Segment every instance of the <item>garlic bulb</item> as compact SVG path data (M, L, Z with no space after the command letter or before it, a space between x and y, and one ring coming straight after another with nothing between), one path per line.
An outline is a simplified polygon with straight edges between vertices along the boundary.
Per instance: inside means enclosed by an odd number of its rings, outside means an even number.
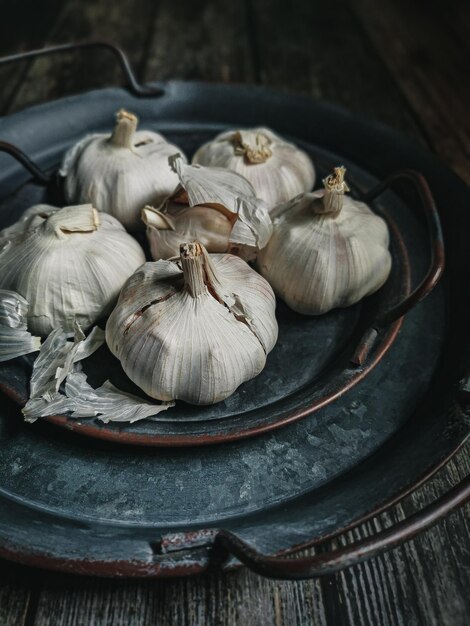
M147 205L142 212L142 218L147 227L147 235L150 245L152 256L155 260L170 258L178 254L180 244L191 239L197 239L211 252L231 252L248 260L254 258L258 250L266 245L272 232L271 220L264 202L256 198L253 188L247 180L237 173L221 168L212 168L186 165L178 153L169 159L170 164L177 174L180 184L171 196L157 209Z
M279 203L288 201L300 193L310 191L315 183L315 170L312 162L307 154L292 144L287 142L270 130L265 128L223 132L200 148L193 157L193 163L209 166L225 167L235 171L247 178L253 186L257 196L266 202L270 210Z
M267 355L275 344L277 337L274 294L268 283L241 259L230 254L210 255L199 242L181 245L180 259L146 263L128 280L121 293L117 306L109 318L106 328L106 338L109 348L120 361L126 374L151 397L163 400L179 399L195 404L213 404L230 396L241 383L254 377L264 368Z
M339 167L323 181L325 190L300 195L291 202L277 206L271 241L258 255L258 266L261 273L270 283L276 293L294 310L300 313L315 315L324 313L334 308L349 306L379 289L387 279L391 268L391 256L388 250L389 236L385 221L370 210L367 205L344 195L349 190L344 180L345 168Z
M135 230L141 227L140 212L143 206L149 203L157 205L163 201L166 196L172 192L178 183L178 177L168 164L168 157L180 149L168 143L160 134L149 131L137 131L137 116L122 110L117 113L117 120L112 134L95 134L87 136L72 147L65 155L59 174L64 178L64 190L66 201L70 203L92 203L98 210L114 215L128 230Z
M0 251L0 288L14 290L29 302L28 327L30 331L44 336L60 325L66 330L73 330L74 320L85 330L103 316L110 312L125 281L146 259L140 246L113 216L100 213L89 204L55 209L50 207L37 212L32 211L25 221L19 223L17 230L10 226L10 235Z

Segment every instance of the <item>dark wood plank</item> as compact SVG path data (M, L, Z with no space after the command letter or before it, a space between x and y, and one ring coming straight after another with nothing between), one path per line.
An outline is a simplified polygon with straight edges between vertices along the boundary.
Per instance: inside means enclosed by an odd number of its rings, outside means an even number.
M237 625L255 626L290 625L307 623L321 625L326 624L324 608L318 581L310 581L300 584L269 581L244 571L220 576L216 575L172 581L152 582L91 582L77 586L76 581L65 584L50 585L42 594L34 626L45 626L52 623L56 626L144 626L148 624L188 626ZM302 593L302 587L309 587L309 594Z
M2 10L2 17L0 47L0 56L6 56L14 52L26 51L43 45L49 31L56 18L57 13L61 4L60 0L52 0L46 4L31 1L19 3L11 2L7 10ZM0 115L2 115L14 93L23 79L27 67L23 65L7 66L0 68Z
M216 0L205 0L198 2L190 0L161 0L154 18L153 33L148 50L148 57L144 75L147 81L163 80L171 78L228 82L253 81L254 73L250 44L247 34L247 15L244 2L226 2L222 5Z
M444 22L446 26L458 41L457 45L461 45L468 55L470 52L470 3L459 0L446 0L446 10L442 12L442 2L439 0L430 0L430 6L433 12L433 16L438 15L439 21Z
M470 561L468 549L468 538L470 534L470 505L451 515L436 527L401 547L330 577L321 580L323 598L327 611L328 624L373 626L377 624L394 626L398 624L438 625L447 624L462 626L468 623L468 595L466 591L470 582ZM467 446L455 459L428 484L398 506L332 542L329 547L345 545L371 535L403 519L431 501L470 472L470 446Z
M467 78L470 58L466 37L455 37L455 19L459 17L452 15L451 6L443 8L442 4L432 3L426 5L426 11L419 4L399 0L379 4L371 0L354 0L350 5L362 22L377 51L402 89L409 103L413 108L423 130L434 149L463 179L470 182L470 171L468 166L470 155L470 118L468 114L468 107L470 100L470 82ZM458 32L465 32L465 26ZM454 25L450 29L449 21Z
M139 75L146 53L155 4L154 0L100 0L99 2L87 0L70 0L64 4L47 38L46 45L87 40L103 40L112 42L124 48L127 52L130 60ZM43 58L33 62L23 81L12 99L8 111L18 110L38 102L52 99L96 87L122 84L123 78L110 53L91 51L82 54L76 53L59 57Z
M27 626L27 618L31 604L32 595L28 585L23 583L10 583L2 574L0 577L0 624L3 626Z
M378 17L373 14L367 22L366 0L359 0L356 13L355 3L299 2L256 0L223 4L208 0L201 3L139 0L81 2L69 0L63 4L46 39L49 43L88 38L109 38L129 49L130 57L147 80L176 78L258 82L338 102L357 112L374 116L419 140L422 128L439 153L448 132L443 124L434 129L430 114L421 115L422 101L411 98L396 67L398 62L385 58L388 43L379 41L382 35L370 32ZM244 570L230 575L157 582L100 581L30 574L11 579L8 564L0 577L0 624L113 626L230 624L247 626L320 624L337 625L449 624L462 626L468 622L467 600L469 584L470 507L464 509L424 535L390 553L325 579L295 583L266 581ZM64 89L77 90L99 84L105 73L111 82L119 79L110 62L94 58L72 67L68 62L34 62L12 106L19 108L39 99L61 96ZM470 452L468 448L433 481L399 507L337 540L338 544L353 541L407 516L470 470ZM445 24L444 40L449 48L452 32L462 51L468 44L463 25L453 25L447 14L436 22ZM386 14L398 10L404 20L410 11L409 4L380 3ZM433 28L425 24L420 46L431 48Z
M306 2L278 0L253 0L253 34L255 38L260 77L263 83L279 89L295 91L309 95L316 99L324 99L338 103L359 114L374 117L397 128L420 141L421 136L399 90L384 64L374 51L349 6L347 0Z

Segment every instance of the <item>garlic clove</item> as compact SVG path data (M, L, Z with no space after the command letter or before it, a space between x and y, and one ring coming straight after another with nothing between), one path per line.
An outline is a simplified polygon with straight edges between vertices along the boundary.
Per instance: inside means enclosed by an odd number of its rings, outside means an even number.
M257 375L264 367L267 354L275 344L277 337L274 295L267 282L238 257L226 254L209 256L201 244L195 243L181 245L179 259L146 263L128 281L122 291L117 305L107 322L106 337L109 348L119 359L126 374L150 396L162 400L180 399L195 404L211 404L222 400L232 394L241 383Z
M388 249L389 235L385 221L373 213L367 205L344 195L349 190L344 180L345 168L335 168L334 174L324 180L325 189L321 192L301 194L293 200L277 207L273 228L273 234L267 246L259 253L257 261L259 270L280 297L294 310L300 313L318 315L335 308L352 305L381 287L387 279L391 269L391 256Z
M145 207L142 212L142 219L147 227L147 233L153 259L169 258L178 254L180 244L186 240L197 239L211 252L219 252L232 251L247 259L255 258L257 250L267 244L272 231L271 219L265 203L256 197L250 183L237 174L228 170L186 165L179 155L174 155L170 160L171 166L179 176L180 184L169 198L157 209Z
M232 224L222 212L210 207L191 207L183 205L175 205L167 204L166 209L172 214L160 212L152 207L145 207L142 212L142 218L147 227L147 237L149 242L151 253L153 259L166 259L176 256L179 252L181 241L197 239L206 247L213 252L223 252L227 250L229 238L232 231Z
M0 288L14 290L24 297L29 303L28 324L30 331L40 335L48 335L57 325L73 331L74 319L86 330L99 319L110 312L125 281L145 260L144 252L135 239L126 233L121 224L111 216L97 211L89 204L49 211L41 215L31 215L31 220L21 221L13 228L13 234L6 238L0 252Z
M193 157L193 163L206 166L227 168L240 174L250 181L257 196L266 202L270 211L277 205L288 201L300 193L310 191L315 183L315 170L312 162L306 153L265 127L245 130L227 131L220 134L211 141L203 145Z
M207 168L199 166L189 165L182 160L181 155L177 154L169 159L170 166L177 173L181 185L186 192L189 206L205 205L216 207L223 212L227 213L230 219L236 219L238 198L246 196L255 197L254 189L247 179L237 173L221 168Z
M141 207L149 203L158 205L172 192L178 183L178 178L168 163L168 157L178 149L157 133L145 130L137 131L137 116L122 110L117 113L115 126L112 134L95 134L87 136L77 143L65 154L59 174L64 180L64 191L67 202L74 203L92 203L98 210L114 215L128 230L135 230L141 227L140 216Z
M147 227L152 227L161 230L175 230L175 226L174 222L169 215L166 215L157 209L151 206L147 206L142 209L141 217L143 221Z

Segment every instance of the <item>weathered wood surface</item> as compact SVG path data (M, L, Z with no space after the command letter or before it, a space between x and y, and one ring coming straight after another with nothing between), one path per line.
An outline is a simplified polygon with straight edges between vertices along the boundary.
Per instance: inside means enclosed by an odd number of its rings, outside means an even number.
M0 26L0 55L52 43L88 39L109 39L126 48L141 80L176 78L260 83L334 101L364 115L375 117L432 148L466 180L470 180L468 110L470 98L468 78L470 21L468 5L452 0L444 6L430 1L425 13L402 1L340 0L334 3L323 0L247 0L240 2L153 0L62 0L40 10L37 3L22 3L23 9L4 9ZM470 612L470 505L406 545L334 576L315 581L293 582L266 581L244 570L228 575L158 582L103 581L40 573L4 563L0 568L0 626L65 626L228 625L259 626L335 625L436 625L467 626ZM44 59L29 64L20 71L1 71L0 113L14 111L36 102L98 85L119 83L121 77L105 53L84 58ZM416 511L470 472L470 450L468 445L437 477L395 508L322 548L347 543L377 531ZM23 20L29 9L32 20Z
M451 0L444 5L433 0L426 3L425 13L421 4L400 0L382 3L379 11L374 0L356 0L352 5L379 54L400 87L409 105L415 111L417 122L437 153L466 180L470 182L470 118L467 105L470 101L469 60L469 43L470 13L467 3Z

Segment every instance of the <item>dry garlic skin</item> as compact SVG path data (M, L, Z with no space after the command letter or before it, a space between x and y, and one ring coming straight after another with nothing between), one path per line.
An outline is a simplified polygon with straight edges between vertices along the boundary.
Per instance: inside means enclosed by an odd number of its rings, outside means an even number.
M194 155L193 163L209 166L225 167L237 172L250 181L254 188L257 196L265 201L270 209L279 204L287 201L301 193L312 190L315 180L315 170L312 162L308 155L294 145L285 141L269 129L263 128L223 132L210 142L203 145Z
M5 242L0 252L0 288L14 290L29 302L28 327L31 332L45 336L60 325L66 330L73 330L74 319L85 330L112 310L122 286L130 275L145 262L144 252L135 239L126 232L121 224L112 216L98 212L90 204L34 213L17 228Z
M167 202L165 214L149 206L145 207L142 212L142 218L147 228L147 237L149 242L151 253L153 259L167 259L177 255L182 242L196 239L209 250L214 253L226 252L233 223L225 214L219 211L202 206L191 207L173 202Z
M96 134L87 136L76 144L66 153L59 173L64 179L64 192L67 203L90 203L99 210L114 216L129 230L136 230L142 227L140 213L142 207L149 203L157 205L163 201L166 196L172 192L178 183L178 177L169 166L168 157L179 150L157 133L145 130L137 131L137 118L132 114L120 110L112 134Z
M325 179L325 191L303 194L289 203L279 206L274 220L273 235L268 245L258 256L258 267L261 273L269 282L278 296L284 300L290 308L300 313L315 315L326 313L332 309L351 305L379 289L386 281L391 269L391 256L388 249L389 235L385 221L371 211L367 205L344 195L347 188L344 182L344 168L335 168L335 174Z
M170 159L171 166L178 175L179 185L160 207L145 206L142 212L142 219L147 227L147 235L153 259L166 259L178 254L180 244L192 240L199 240L211 253L232 252L248 260L255 257L258 250L267 244L272 231L272 224L266 203L256 197L253 187L243 176L227 169L189 165L177 154Z
M197 405L213 404L230 396L240 384L258 375L265 366L266 356L277 341L277 325L275 317L275 297L268 283L240 258L226 254L209 255L199 243L182 245L179 259L146 263L128 281L122 291L117 305L107 322L106 337L109 348L120 361L128 377L151 397L162 400L179 399Z

